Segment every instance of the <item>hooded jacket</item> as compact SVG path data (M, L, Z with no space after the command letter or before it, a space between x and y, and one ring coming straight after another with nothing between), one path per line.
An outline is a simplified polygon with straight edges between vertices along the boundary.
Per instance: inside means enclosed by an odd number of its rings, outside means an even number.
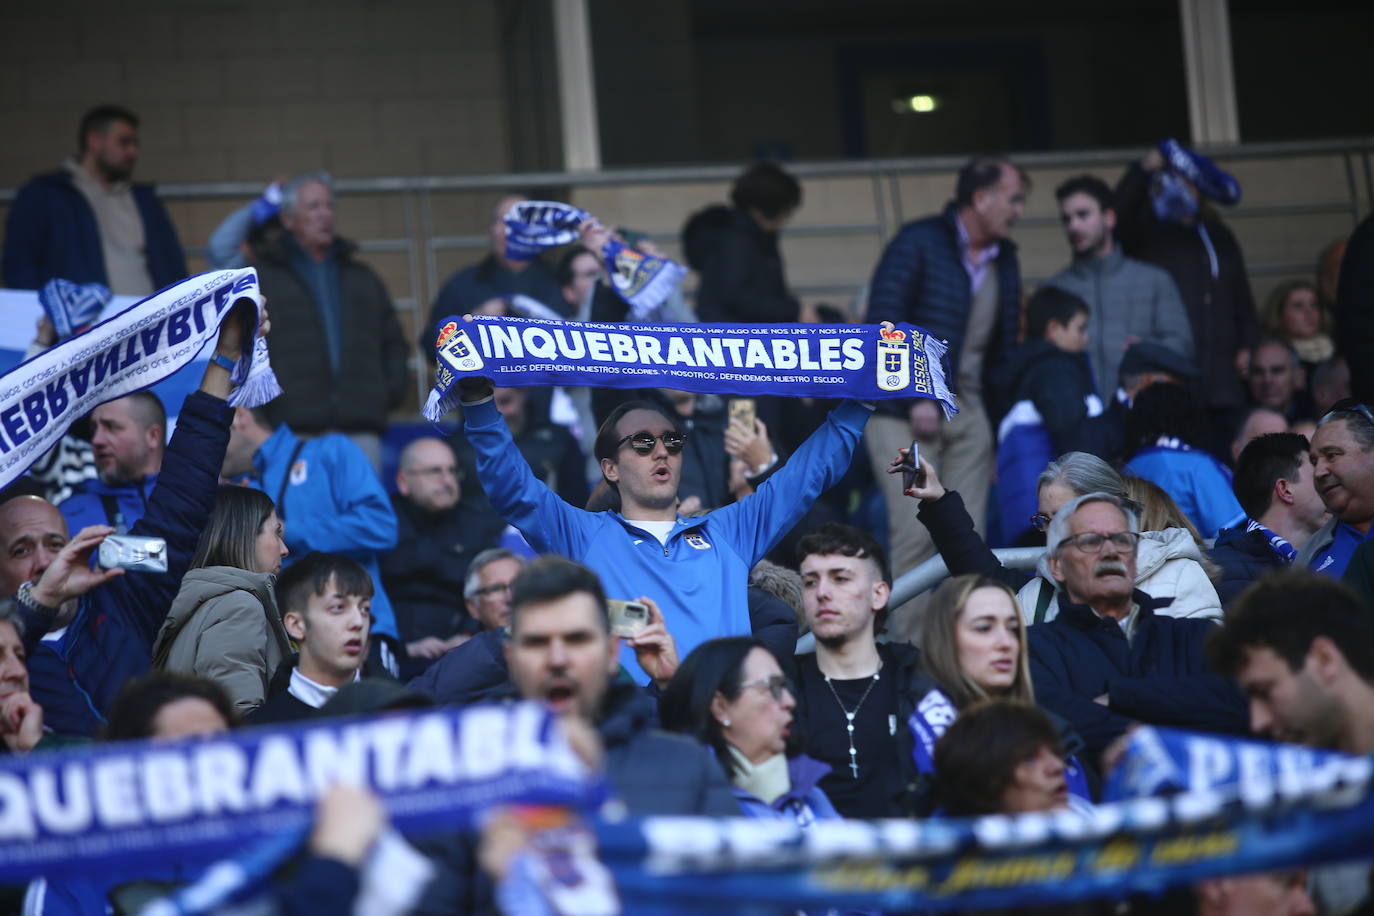
M1163 603L1155 608L1155 613L1175 618L1197 618L1219 622L1223 616L1219 596L1201 564L1204 556L1189 532L1181 528L1171 528L1160 531L1142 532L1136 557L1137 571L1135 588ZM1053 621L1060 609L1060 593L1049 570L1047 554L1037 564L1037 577L1022 587L1017 596L1024 618L1028 624ZM1046 588L1056 589L1041 617L1036 617L1042 590Z
M1048 285L1073 293L1090 305L1088 331L1090 340L1088 354L1096 374L1098 391L1110 395L1119 385L1119 368L1128 342L1135 340L1162 344L1186 359L1193 358L1194 344L1188 314L1173 278L1160 267L1125 256L1117 244L1106 258L1077 257L1071 264L1048 281Z
M273 576L227 566L213 566L189 570L158 634L153 650L154 668L192 674L215 681L226 691L240 715L261 705L265 700L271 676L292 651L275 599Z

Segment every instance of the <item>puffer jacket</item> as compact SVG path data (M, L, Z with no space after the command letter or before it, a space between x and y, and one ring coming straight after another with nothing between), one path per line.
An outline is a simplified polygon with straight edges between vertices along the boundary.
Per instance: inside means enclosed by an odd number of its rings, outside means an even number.
M1171 603L1156 608L1154 613L1179 618L1193 618L1221 621L1222 611L1219 596L1201 564L1203 554L1187 529L1170 528L1159 531L1142 532L1137 555L1136 588L1156 599L1172 599ZM1050 596L1039 621L1037 615L1042 589L1055 588L1045 555L1037 565L1038 576L1022 587L1017 596L1024 618L1028 624L1053 620L1058 615L1060 603L1057 590Z
M227 566L214 566L189 570L155 641L153 656L156 669L192 674L213 680L226 691L238 712L242 714L263 704L272 674L291 653L291 646L275 601L273 576Z

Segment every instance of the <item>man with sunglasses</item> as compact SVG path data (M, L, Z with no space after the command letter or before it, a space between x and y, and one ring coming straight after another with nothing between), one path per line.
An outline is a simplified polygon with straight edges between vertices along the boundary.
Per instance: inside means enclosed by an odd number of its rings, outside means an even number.
M633 599L645 594L657 602L682 658L707 639L751 632L746 586L750 569L797 523L817 497L839 480L847 469L872 407L852 401L842 403L796 453L750 496L698 518L680 517L678 507L686 433L661 407L644 401L622 403L610 413L597 434L594 451L606 483L617 493L620 509L591 513L567 504L537 480L512 443L509 431L491 402L491 380L471 377L462 382L464 430L476 453L478 477L498 513L517 528L538 552L562 554L598 572L611 598ZM641 684L648 680L629 647L621 649L621 661Z
M1314 487L1333 518L1315 532L1299 551L1294 566L1307 566L1316 572L1338 579L1342 577L1356 549L1367 537L1374 522L1374 414L1369 407L1353 399L1345 399L1336 403L1319 421L1311 443Z
M1097 760L1104 749L1134 722L1218 732L1245 733L1247 726L1244 701L1231 682L1208 671L1203 645L1215 626L1211 621L1171 617L1156 612L1174 599L1153 597L1135 588L1139 519L1114 496L1095 492L1072 500L1055 514L1047 533L1048 566L1062 593L1060 613L1054 620L1029 627L1031 671L1038 703L1069 721L1086 742L1086 759Z

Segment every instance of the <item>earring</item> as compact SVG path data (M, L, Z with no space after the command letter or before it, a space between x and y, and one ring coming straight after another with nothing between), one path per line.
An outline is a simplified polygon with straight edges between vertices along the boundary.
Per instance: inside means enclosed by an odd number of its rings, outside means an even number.
M722 727L728 728L732 725L729 719L724 719L720 720Z

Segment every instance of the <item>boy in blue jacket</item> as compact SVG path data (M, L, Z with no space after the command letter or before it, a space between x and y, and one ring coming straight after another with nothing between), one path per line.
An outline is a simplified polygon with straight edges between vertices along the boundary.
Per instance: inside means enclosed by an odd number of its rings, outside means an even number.
M1087 352L1089 307L1079 296L1059 288L1044 286L1031 297L1026 314L1028 340L1014 353L1002 379L1010 408L999 425L997 461L998 501L1001 533L1006 544L1015 544L1029 533L1032 515L1037 511L1037 478L1052 459L1069 451L1084 451L1110 461L1117 449L1119 435L1104 409Z

